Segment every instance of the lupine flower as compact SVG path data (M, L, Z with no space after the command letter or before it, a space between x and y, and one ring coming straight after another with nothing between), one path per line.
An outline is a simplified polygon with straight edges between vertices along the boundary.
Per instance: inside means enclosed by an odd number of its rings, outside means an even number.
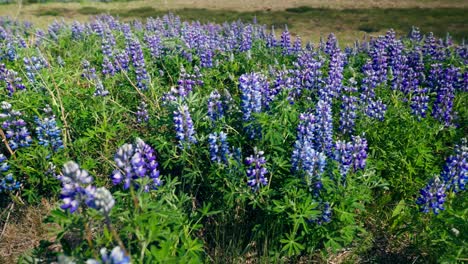
M147 123L149 120L149 116L147 108L147 104L146 103L142 101L138 107L137 110L136 115L138 124L139 123Z
M343 76L344 60L344 55L338 47L336 49L330 50L330 61L329 65L328 76L325 81L325 86L321 87L323 89L319 89L319 95L322 100L328 100L337 96L341 93Z
M61 208L65 210L69 210L70 213L74 213L79 207L87 202L90 202L88 194L93 192L94 188L91 184L93 181L92 175L91 177L86 170L80 169L79 165L72 161L70 161L64 164L63 171L63 175L59 179L62 183L61 199L63 200L63 205L62 203Z
M437 90L437 95L436 102L435 100L432 114L435 118L444 123L445 126L449 126L452 124L453 114L453 101L455 96L454 85L455 80L456 76L456 70L453 66L449 68L447 68L441 81L440 87Z
M332 33L330 33L327 39L327 41L325 45L323 45L323 41L321 38L321 45L324 50L323 51L327 54L331 56L332 53L336 52L337 48L338 50L339 48L338 42L336 36Z
M25 90L26 88L23 83L21 77L18 77L18 73L12 70L6 68L4 64L0 64L0 81L4 81L5 83L5 87L8 92L8 94L11 98L16 91L21 90Z
M129 188L132 183L137 188L142 187L144 191L148 191L152 189L155 189L162 184L162 183L159 177L158 163L157 163L154 149L147 144L142 139L137 138L134 144L125 144L118 149L114 159L119 169L115 170L111 176L114 186L123 182L125 190ZM146 178L147 176L152 182L148 185L142 186L138 183L134 181L137 179Z
M367 156L367 141L365 138L358 136L352 136L353 152L353 165L354 171L361 170L365 169Z
M193 122L187 105L183 105L178 108L178 110L174 112L174 121L176 132L176 136L179 141L181 147L184 143L193 144L197 143L195 136L195 131L193 126Z
M118 246L113 249L112 250L109 255L107 248L102 248L100 251L101 257L100 261L94 259L90 259L86 261L86 264L131 264L131 260L129 256L127 255L126 254L124 250Z
M131 59L134 68L137 81L136 85L139 89L143 90L147 90L150 82L149 76L147 72L143 52L139 40L135 38L131 38L128 42L127 46L127 50Z
M25 57L23 58L23 62L25 66L26 75L31 83L34 84L36 81L36 74L42 69L48 67L48 62L41 56L37 57L35 56L30 57L32 58Z
M367 105L365 109L365 113L370 117L382 121L384 120L386 109L387 111L387 106L380 100L376 101L370 101L370 104Z
M410 103L411 108L411 112L416 115L418 119L427 117L426 116L426 111L428 107L429 97L427 94L427 89L425 88L418 88L416 91L415 90L411 99L411 105Z
M357 92L357 88L353 87L356 83L352 83L351 86L344 86L344 92L342 95L342 100L340 112L339 129L343 134L352 134L354 131L355 121L357 117L357 113L358 101L356 96L351 95L351 93Z
M42 119L35 117L36 129L36 133L39 140L39 144L45 146L51 146L53 153L64 147L63 142L61 138L61 129L57 125L56 121L51 108L47 105L44 111L47 116Z
M159 59L162 54L162 47L161 38L157 35L153 35L145 34L144 40L150 51L150 53L154 60L155 59Z
M246 165L248 166L247 170L248 184L252 189L253 191L257 191L262 185L265 186L268 184L268 179L265 177L268 172L267 168L265 167L266 161L264 157L264 151L258 151L257 148L254 148L254 154L246 158Z
M291 51L291 37L289 32L287 26L285 26L285 30L282 32L281 37L281 46L283 51L283 55L289 55Z
M108 216L115 203L115 201L111 193L104 187L100 187L88 193L88 198L87 196L89 208L90 207L96 209L96 210L101 212L103 215Z
M76 40L80 40L83 38L84 34L84 29L85 31L84 25L83 25L79 22L78 21L74 21L71 26L72 38L72 39Z
M0 115L0 119L3 119L2 127L5 131L5 134L9 145L12 150L16 150L20 147L27 147L31 145L32 139L28 130L26 126L26 122L20 118L22 114L18 111L13 110L11 104L5 101L0 105L3 111Z
M211 161L214 161L218 163L218 164L222 163L226 164L228 163L228 159L231 155L229 149L229 145L227 141L227 135L223 132L219 132L221 133L213 132L215 133L210 133L208 136L208 140L210 153L210 157Z
M433 211L436 216L440 211L445 209L443 206L446 200L446 187L442 181L437 177L430 181L430 182L427 186L420 190L420 194L421 196L417 199L416 203L421 206L421 211L425 213L429 213L429 209Z
M90 63L88 61L84 60L82 63L83 70L82 77L93 83L96 87L94 94L94 96L105 96L109 94L110 92L104 88L103 84L100 78L96 75L96 71L94 67L91 67Z
M20 182L15 180L12 173L8 173L10 166L8 165L6 156L4 154L0 153L0 194L3 193L10 192L18 189L22 186Z
M345 181L348 173L353 164L353 146L352 142L347 142L339 140L335 142L335 160L339 162L339 167L342 178L343 184Z
M242 39L240 47L240 51L247 51L251 49L252 47L252 27L253 26L249 25L245 27L242 32Z
M323 202L321 204L322 214L314 221L319 225L323 225L321 224L327 223L331 221L332 210L329 202Z
M449 156L447 160L441 175L442 180L443 180L447 190L450 190L456 193L466 190L466 184L468 180L468 147L466 138L462 138L461 144L455 146L454 155Z
M332 148L333 142L332 138L333 134L333 123L331 106L329 102L320 99L316 106L316 111L315 115L316 119L316 124L315 137L314 142L317 150L328 154L332 154Z
M262 110L267 108L269 104L269 85L264 75L256 73L242 74L239 79L239 88L242 94L242 101L241 106L243 114L243 118L244 122L251 122L254 120L253 115L254 114L262 112ZM250 137L253 138L259 134L258 128L255 128L251 126L247 126L247 131Z

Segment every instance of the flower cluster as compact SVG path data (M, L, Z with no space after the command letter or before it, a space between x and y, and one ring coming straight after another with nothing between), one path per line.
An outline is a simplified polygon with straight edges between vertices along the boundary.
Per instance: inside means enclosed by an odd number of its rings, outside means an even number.
M35 117L36 129L36 134L39 140L39 144L45 146L51 146L53 153L64 147L63 142L61 138L61 129L57 125L56 121L51 108L47 105L44 111L47 116L42 119Z
M26 75L30 82L34 84L36 81L36 74L42 69L48 67L48 63L47 62L42 56L37 57L35 56L30 57L32 58L25 57L23 58L23 62L25 66Z
M114 159L119 169L116 169L113 173L111 177L114 185L122 183L125 190L131 187L131 183L136 188L141 188L145 191L155 189L162 184L159 175L158 165L154 149L142 140L137 138L134 144L125 144L118 149ZM141 186L142 182L138 182L135 180L145 178L150 179L150 183Z
M434 103L432 115L435 118L444 123L445 126L449 126L452 124L453 116L453 102L455 95L455 89L454 85L456 77L456 70L453 66L445 70L442 80L440 82L440 86L437 90L437 97Z
M87 171L80 169L79 165L72 161L70 161L64 164L63 175L58 178L62 182L61 199L63 200L63 204L61 206L62 209L71 211L69 213L74 213L79 207L90 202L89 194L93 192L95 187L91 185L93 178L89 175Z
M355 121L357 117L357 112L358 104L357 97L352 95L353 92L357 92L357 88L353 86L345 86L343 90L341 104L340 115L339 126L339 130L344 134L350 134L354 133ZM350 84L354 86L354 83Z
M82 77L93 83L96 87L96 89L94 93L94 96L105 96L109 94L109 91L105 89L101 80L96 74L96 71L94 67L91 67L90 63L88 61L84 60L82 63L83 70Z
M430 209L437 215L440 211L444 209L443 205L446 199L447 193L451 191L457 193L466 190L466 183L468 180L468 147L466 138L462 138L461 144L455 146L455 155L449 156L442 172L441 173L440 177L436 177L430 180L430 181L424 188L420 190L420 196L416 202L421 208L421 212L428 213Z
M247 170L248 184L252 189L252 190L257 191L262 185L265 186L268 184L268 179L265 177L268 172L267 168L265 167L266 161L264 157L264 151L258 151L256 147L254 150L254 154L246 158L246 165L248 166Z
M8 92L9 96L12 96L16 91L21 90L25 90L26 87L24 85L22 81L22 78L18 76L18 73L12 70L8 69L7 70L5 66L2 62L2 64L0 64L0 81L6 82L5 83L5 87Z
M126 254L124 250L118 246L114 248L113 248L109 255L107 248L103 248L100 250L101 258L100 260L90 259L86 261L86 264L128 264L132 263L130 257Z
M136 115L138 124L139 123L147 123L149 120L149 116L147 108L147 104L146 103L142 101L138 107L137 110Z
M16 181L14 178L12 173L8 173L10 166L8 165L6 156L4 154L0 153L0 193L8 192L16 190L20 188L21 186L20 182Z
M186 143L191 144L197 144L197 140L194 135L196 134L191 116L187 105L181 105L174 113L174 121L176 133L177 138L181 147Z
M223 132L219 132L221 133L213 132L215 133L210 133L208 136L208 140L210 153L210 157L211 161L214 161L218 163L218 164L222 163L226 164L228 163L228 159L231 155L229 149L229 145L227 139L227 135Z
M32 141L31 135L26 126L26 122L21 118L21 112L12 109L12 105L5 101L1 103L2 113L0 113L0 119L3 119L2 127L5 131L5 133L9 146L12 150L16 150L20 147L27 147L31 145Z

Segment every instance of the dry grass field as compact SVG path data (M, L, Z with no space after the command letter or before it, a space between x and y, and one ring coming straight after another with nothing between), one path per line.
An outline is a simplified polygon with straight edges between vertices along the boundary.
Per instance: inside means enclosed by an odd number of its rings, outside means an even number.
M271 0L241 0L237 1L215 0L152 0L148 1L137 1L104 3L100 2L60 3L31 4L23 5L19 3L0 6L0 16L8 16L28 20L39 26L44 26L57 19L86 21L90 15L105 13L116 15L129 20L137 18L155 17L170 12L180 15L183 19L220 22L227 20L234 20L241 19L247 21L257 17L258 21L282 29L286 23L293 33L299 35L304 39L316 42L322 37L334 32L344 44L350 43L367 35L374 35L381 34L390 28L394 28L399 34L404 34L414 25L421 27L423 32L431 31L442 37L448 30L459 42L468 36L468 1L460 0L409 0L405 1L375 0L352 1L348 0L293 0L289 1Z

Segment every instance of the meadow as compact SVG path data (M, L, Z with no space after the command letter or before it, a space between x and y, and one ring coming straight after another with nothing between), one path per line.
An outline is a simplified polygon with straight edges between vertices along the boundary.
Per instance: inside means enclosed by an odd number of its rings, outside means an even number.
M335 6L304 6L304 1L291 1L291 6L279 6L277 1L254 1L235 7L208 0L203 5L185 9L178 0L159 10L143 2L103 3L52 3L27 5L16 10L19 15L0 18L0 137L0 263L462 263L468 261L468 198L465 191L468 174L468 46L463 42L466 32L465 4L461 1L406 1L404 6L394 7L394 1L366 2L354 7L347 1L331 1ZM335 29L342 33L301 38L311 20L322 30ZM350 41L356 32L370 32L374 35Z

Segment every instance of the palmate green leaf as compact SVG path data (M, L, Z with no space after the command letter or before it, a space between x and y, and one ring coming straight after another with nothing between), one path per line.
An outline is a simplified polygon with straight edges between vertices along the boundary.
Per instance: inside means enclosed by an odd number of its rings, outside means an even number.
M286 234L286 238L285 239L281 239L280 242L284 245L281 250L282 252L286 252L288 256L292 256L297 255L304 249L304 246L296 241L299 241L303 238L299 237L295 238L295 234L291 234L293 233L289 234Z

